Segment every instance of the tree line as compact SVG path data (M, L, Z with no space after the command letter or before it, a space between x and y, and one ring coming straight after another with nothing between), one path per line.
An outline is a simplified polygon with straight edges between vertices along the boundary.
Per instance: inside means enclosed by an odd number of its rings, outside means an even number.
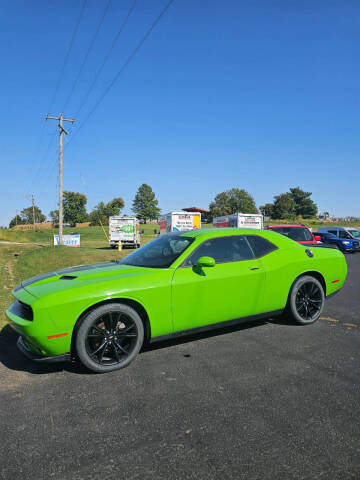
M209 206L209 214L204 216L209 222L215 217L227 215L239 212L244 213L261 213L274 219L293 219L298 216L305 219L314 217L318 210L316 205L311 198L312 193L303 191L300 187L293 187L287 192L276 195L272 203L267 203L257 208L253 196L244 189L234 188L218 193ZM90 222L91 225L107 225L110 216L119 215L126 205L122 197L116 197L106 203L100 201L89 214L86 209L87 201L86 195L78 192L64 191L63 196L63 221L72 225L76 223ZM138 189L132 204L132 210L139 220L145 223L149 220L156 220L160 214L160 210L155 194L150 186L143 183ZM16 225L33 223L33 207L27 207L10 221L9 229ZM41 211L39 207L35 205L35 222L42 222L46 220L46 216ZM52 210L48 215L53 224L57 224L59 220L59 210Z
M107 202L100 201L88 214L86 207L87 205L87 198L85 194L77 192L67 191L63 191L63 222L73 225L79 223L90 222L91 225L107 225L109 221L109 217L119 215L126 205L122 197L117 197ZM134 198L132 205L132 209L136 216L145 223L149 220L156 220L160 214L160 209L155 194L150 186L146 184L142 184L139 188ZM10 221L9 228L23 224L31 224L34 222L32 206L24 209ZM34 206L35 222L41 223L45 221L46 217L38 206ZM53 210L49 212L49 219L54 224L58 224L59 220L59 210Z
M253 197L246 190L235 188L217 194L213 202L209 203L210 218L227 215L238 212L245 213L257 213L261 212L264 215L274 219L292 219L296 217L300 217L307 219L316 216L318 210L316 205L311 198L312 193L303 191L300 187L294 187L288 192L282 193L274 197L273 203L267 203L257 208Z

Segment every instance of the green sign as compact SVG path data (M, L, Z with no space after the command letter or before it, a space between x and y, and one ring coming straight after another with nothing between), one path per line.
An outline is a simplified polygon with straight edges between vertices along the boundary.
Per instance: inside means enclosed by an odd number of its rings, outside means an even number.
M124 225L125 226L122 226L121 230L123 231L121 232L128 233L133 233L134 231L134 225Z

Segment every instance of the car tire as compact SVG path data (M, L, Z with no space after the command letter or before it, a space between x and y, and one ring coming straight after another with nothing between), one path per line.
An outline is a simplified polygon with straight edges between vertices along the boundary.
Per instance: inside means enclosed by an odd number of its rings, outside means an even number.
M119 303L111 303L99 307L91 311L82 319L76 334L75 346L77 355L82 364L90 370L99 373L104 373L124 368L132 362L142 347L144 338L144 329L142 321L137 312L129 306Z
M308 275L301 276L294 283L291 288L288 300L287 312L296 323L303 325L308 325L317 321L321 314L325 303L325 295L323 287L319 280L312 276Z

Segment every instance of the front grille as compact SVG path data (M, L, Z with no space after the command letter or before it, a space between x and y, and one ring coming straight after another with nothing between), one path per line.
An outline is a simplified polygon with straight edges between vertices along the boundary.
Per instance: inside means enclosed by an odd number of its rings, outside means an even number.
M33 313L32 308L28 305L18 300L17 300L10 306L9 310L10 312L19 317L29 321L33 321Z
M355 248L359 248L359 243L357 242L353 242L354 249Z

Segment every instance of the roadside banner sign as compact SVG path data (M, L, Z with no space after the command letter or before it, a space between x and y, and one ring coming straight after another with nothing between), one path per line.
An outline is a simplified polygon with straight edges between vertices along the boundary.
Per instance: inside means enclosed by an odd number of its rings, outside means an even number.
M80 247L80 234L75 234L73 235L63 235L63 244L64 246L75 247ZM54 235L54 246L59 245L59 235Z

